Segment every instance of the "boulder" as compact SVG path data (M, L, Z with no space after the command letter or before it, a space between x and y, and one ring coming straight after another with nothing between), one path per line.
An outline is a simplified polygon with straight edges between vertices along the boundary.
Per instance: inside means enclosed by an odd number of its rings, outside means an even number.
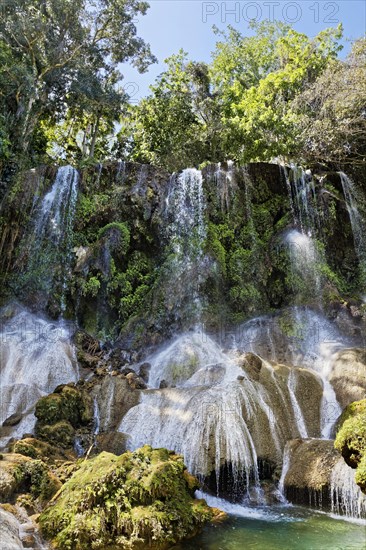
M285 460L287 453L288 465L288 469L284 481L284 488L285 496L290 502L305 505L319 505L320 502L322 507L330 509L331 505L331 497L330 492L332 471L334 467L339 460L339 455L334 448L333 441L329 440L311 439L296 439L288 442L285 453Z
M120 456L105 452L92 459L83 462L79 468L63 486L55 499L41 514L39 521L43 535L50 540L56 548L64 548L72 545L82 550L89 550L97 537L99 547L108 550L116 547L141 548L146 547L160 549L171 547L182 539L196 534L207 521L213 520L216 514L214 509L209 508L204 500L197 500L192 497L192 493L198 486L197 480L187 474L182 458L164 449L153 449L147 445L132 453L128 452Z

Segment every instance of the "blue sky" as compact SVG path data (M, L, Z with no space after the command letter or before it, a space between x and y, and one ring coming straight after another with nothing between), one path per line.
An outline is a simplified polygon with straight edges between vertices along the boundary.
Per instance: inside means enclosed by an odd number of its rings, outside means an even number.
M164 60L181 48L188 52L190 58L197 61L209 61L217 38L211 29L214 24L222 30L230 24L248 34L248 21L253 18L261 20L270 18L292 23L295 29L311 36L330 26L337 26L338 22L342 22L345 35L343 55L347 53L351 40L363 35L366 30L366 3L362 0L340 0L332 2L328 1L300 0L296 2L284 1L226 1L176 0L149 0L150 8L146 16L138 18L137 25L139 35L150 43L153 52L160 62L152 66L147 74L141 75L130 66L123 66L124 86L134 102L149 93L149 86L164 69Z

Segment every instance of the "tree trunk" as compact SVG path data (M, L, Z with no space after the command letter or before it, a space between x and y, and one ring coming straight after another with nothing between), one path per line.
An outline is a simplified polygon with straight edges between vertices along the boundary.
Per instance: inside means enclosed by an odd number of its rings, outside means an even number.
M89 157L90 159L94 157L96 141L99 129L100 115L98 114L95 122L93 130L91 143L90 148Z

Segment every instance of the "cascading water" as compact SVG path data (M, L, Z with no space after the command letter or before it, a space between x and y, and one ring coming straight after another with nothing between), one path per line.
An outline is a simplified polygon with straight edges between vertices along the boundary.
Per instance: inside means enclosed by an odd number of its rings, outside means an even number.
M239 349L244 350L248 349L271 361L282 361L290 365L298 365L314 371L321 377L323 384L323 394L321 408L322 423L321 434L324 439L330 439L335 424L342 411L334 390L328 379L330 373L333 357L339 350L359 343L343 336L335 326L322 315L307 308L294 307L284 311L282 315L266 316L251 320L244 324L238 331L236 342ZM293 382L293 378L289 379L289 389ZM303 429L299 430L305 433Z
M314 179L309 171L304 171L301 167L293 165L289 169L284 166L282 168L287 186L294 225L296 229L290 230L285 233L282 244L288 249L292 275L293 289L300 299L314 297L320 306L322 302L322 282L321 269L322 258L315 238L321 234L321 219L318 206Z
M311 237L294 229L289 231L285 234L284 243L288 248L294 287L294 291L299 293L299 295L304 294L309 295L313 294L321 303L321 278L319 268L320 261L317 250Z
M343 172L339 172L347 208L349 215L354 238L355 250L359 260L362 282L366 286L366 223L364 217L361 215L359 207L360 199L358 190L353 181ZM366 292L366 288L362 289Z
M252 380L240 366L236 355L223 352L214 340L202 333L188 333L177 338L167 347L146 359L151 365L149 385L158 388L163 380L168 387L160 389L143 390L140 404L130 409L122 421L119 430L129 435L129 448L134 449L147 442L153 446L164 446L183 454L187 468L203 479L214 472L216 490L222 487L221 480L225 467L229 468L231 477L231 489L233 494L245 491L248 498L258 497L259 491L258 451L269 454L280 461L286 439L303 435L304 421L294 391L290 392L286 382L270 363L263 362L261 381ZM283 422L275 422L280 416L284 418Z
M26 270L24 276L23 285L27 286L29 283L36 290L44 290L48 293L54 285L56 276L60 285L61 303L61 311L65 309L64 295L66 290L72 251L72 230L77 198L78 182L78 172L70 166L64 166L59 168L54 182L50 190L44 197L37 210L30 234L26 236L25 241L22 246L21 258L27 257Z
M94 436L98 436L100 429L100 414L98 402L96 397L94 397L93 403L93 407L94 425L93 432Z
M227 161L227 163L217 163L214 175L214 179L216 183L218 195L220 199L221 209L229 212L231 200L231 196L235 191L237 186L235 180L235 172L234 165L233 161Z
M300 166L292 165L289 169L283 166L283 169L288 191L291 208L294 218L295 224L302 233L312 237L317 231L321 229L321 222L316 196L315 183L310 171L304 171Z
M205 202L204 198L202 173L195 169L186 169L179 175L174 174L171 179L169 192L166 200L165 215L167 221L166 234L169 240L169 247L171 254L169 269L170 287L175 285L176 301L173 307L179 312L185 306L191 309L191 315L197 324L200 320L202 309L200 286L203 281L203 245L206 234L204 218Z
M331 485L330 489L331 495L331 512L340 515L344 515L350 518L366 518L366 495L362 493L355 481L355 470L349 467L341 457L340 459L333 468L331 476Z
M1 318L2 322L0 338L1 378L2 388L1 397L0 426L5 420L5 425L2 429L0 443L3 447L11 437L21 438L24 433L29 433L33 431L35 422L34 410L35 404L40 397L52 392L59 384L77 381L79 376L76 358L74 349L70 342L72 327L68 327L64 322L51 322L32 314L16 306L10 306L2 310ZM9 428L5 427L8 419ZM13 422L9 421L13 417Z

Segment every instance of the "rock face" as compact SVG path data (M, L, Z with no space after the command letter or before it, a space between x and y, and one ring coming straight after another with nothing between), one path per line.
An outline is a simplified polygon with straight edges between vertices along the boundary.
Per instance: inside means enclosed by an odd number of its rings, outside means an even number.
M103 340L118 337L123 349L138 349L147 344L157 344L180 329L189 327L194 319L190 289L199 280L198 291L205 303L202 313L206 324L217 329L224 323L237 323L262 312L296 303L318 304L312 288L306 290L300 275L294 275L288 251L283 242L284 233L298 224L293 214L293 206L297 212L316 209L323 228L321 237L325 248L322 269L323 297L327 310L334 312L345 285L357 292L357 263L351 226L338 173L314 173L310 185L309 174L303 173L301 197L296 197L296 171L288 170L288 178L283 167L275 164L254 163L242 168L225 163L207 166L200 174L202 181L199 194L184 201L175 200L181 191L180 175L171 175L157 167L128 163L107 162L103 166L89 167L81 170L74 222L73 248L69 252L73 270L63 301L71 318L77 309L78 326ZM5 250L0 267L5 291L17 292L19 298L34 308L36 299L24 280L14 285L14 272L18 272L17 258L23 239L30 232L28 216L35 204L34 198L37 193L42 197L48 190L55 174L55 167L49 167L22 174L23 185L14 186L7 198L3 223L4 233L0 246ZM188 246L195 250L199 260L195 266L183 262L185 269L178 271L179 256L171 237L177 221L191 218L198 201L200 210L200 243L196 242L195 231L190 232ZM49 312L56 316L61 312L60 289L58 285L46 295L43 288L37 290ZM355 304L352 309L360 311L359 330L363 325L364 312Z
M287 456L284 461L288 460L288 467L284 482L285 496L290 502L307 505L313 505L317 507L320 502L325 509L331 509L331 498L330 494L331 482L331 471L339 460L339 455L334 448L333 441L329 440L310 439L306 440L296 439L289 442L286 447Z
M12 453L3 454L3 458L0 462L0 502L15 502L16 497L23 492L30 492L34 498L39 500L39 502L43 503L51 498L57 491L60 488L61 484L57 477L48 467L43 461L18 454Z
M88 550L92 547L105 550L119 547L134 548L165 548L173 545L183 538L193 535L208 521L213 519L215 511L207 506L205 500L197 500L193 498L194 491L199 487L197 480L187 472L181 458L163 449L154 450L147 445L133 453L128 452L118 457L105 452L90 460L84 461L73 475L63 486L57 497L40 516L40 524L43 534L50 539L56 548L76 548Z
M366 349L358 348L351 348L342 350L335 354L332 359L331 370L329 379L335 390L338 399L343 409L351 403L365 398L366 394Z
M12 514L6 511L0 507L0 537L2 548L8 550L23 550L24 547L20 538L20 524L16 517Z
M334 448L334 442L330 440L305 440L297 439L287 442L284 457L284 464L280 482L280 487L287 499L291 502L326 510L351 517L366 518L366 498L360 490L355 481L354 471L346 465Z

